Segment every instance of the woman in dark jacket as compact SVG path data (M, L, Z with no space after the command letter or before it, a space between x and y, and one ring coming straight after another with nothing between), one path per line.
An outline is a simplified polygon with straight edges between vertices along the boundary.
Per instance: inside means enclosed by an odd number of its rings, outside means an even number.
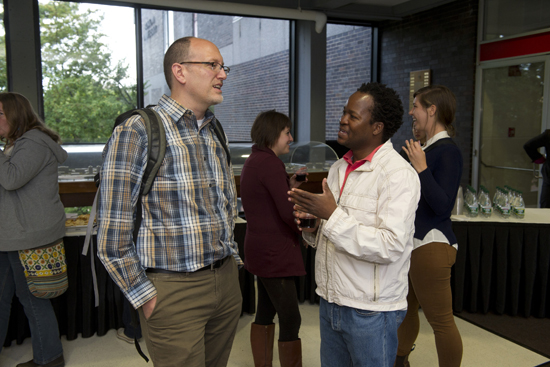
M418 173L421 184L421 196L416 213L415 228L409 273L409 292L407 297L408 307L406 316L398 330L399 343L395 367L409 367L408 356L419 333L419 319L418 310L420 305L434 332L439 363L439 367L458 367L461 363L463 348L461 337L454 320L452 305L452 296L450 280L452 267L455 262L458 247L456 237L453 232L450 216L456 197L462 174L463 162L461 152L451 138L454 133L453 123L455 119L456 101L454 94L445 86L434 85L419 89L414 95L413 107L409 113L413 120L413 126L421 133L425 134L426 142L422 147L418 141L406 141L405 151L412 165Z
M305 271L298 239L299 231L294 221L293 205L288 199L287 191L300 185L295 174L289 179L283 163L278 157L289 152L289 145L293 140L290 132L291 122L288 117L273 110L260 113L255 120L250 134L253 142L252 153L247 159L243 167L240 179L241 198L247 221L247 229L245 241L245 269L257 276L258 304L255 321L251 327L251 343L255 366L271 366L272 361L274 337L274 316L278 313L280 326L278 347L281 366L301 366L301 342L298 336L301 320L298 304L295 282L295 277L305 275Z

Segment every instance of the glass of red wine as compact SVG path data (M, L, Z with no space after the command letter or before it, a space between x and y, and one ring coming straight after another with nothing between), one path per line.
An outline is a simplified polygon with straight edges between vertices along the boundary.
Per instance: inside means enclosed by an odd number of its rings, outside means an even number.
M315 228L317 219L314 215L307 213L305 218L298 218L300 222L298 225L301 228Z

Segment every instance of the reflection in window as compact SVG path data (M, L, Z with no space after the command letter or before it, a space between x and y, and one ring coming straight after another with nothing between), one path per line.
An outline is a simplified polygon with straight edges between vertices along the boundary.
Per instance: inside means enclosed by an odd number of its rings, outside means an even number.
M231 67L231 71L223 86L224 102L213 108L231 142L249 142L252 123L259 112L271 109L288 114L289 106L289 21L269 19L154 10L142 10L143 57L145 88L145 104L156 104L163 94L171 95L163 73L163 60L165 51L174 40L187 36L195 36L212 41L220 50L226 65Z
M371 78L371 27L345 25L327 24L327 39L326 68L327 72L326 81L326 140L336 140L339 127L339 122L343 108L349 96L358 90L361 84L370 82Z
M4 14L3 1L0 1L0 61L0 92L8 91L7 78L7 73L6 52L5 35L4 18Z
M525 0L521 1L511 0L486 0L485 3L483 40L492 40L505 37L517 35L543 29L550 28L550 1L546 0Z
M39 0L44 100L45 122L60 134L64 143L79 143L106 142L112 131L115 117L119 114L136 106L134 14L132 8L105 6L59 1L49 1Z

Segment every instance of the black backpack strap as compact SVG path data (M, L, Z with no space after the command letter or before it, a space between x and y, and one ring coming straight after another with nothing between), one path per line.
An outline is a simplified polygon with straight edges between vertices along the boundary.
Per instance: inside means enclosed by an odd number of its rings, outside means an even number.
M135 114L140 114L144 121L148 139L148 155L146 168L142 179L142 183L140 191L142 195L146 195L149 191L160 167L166 151L166 135L161 118L157 112L149 108L136 110Z
M166 133L161 118L158 113L150 108L151 106L146 106L148 107L134 111L133 115L138 114L142 117L146 129L148 140L148 150L146 167L142 179L140 191L136 205L136 215L134 223L133 240L134 238L134 245L137 241L142 219L142 196L148 194L155 178L164 158L166 150ZM135 329L139 327L139 317L137 311L131 306L131 324ZM139 355L147 362L150 361L142 351L138 340L134 337L134 344Z
M225 134L220 122L216 119L213 125L214 125L214 131L227 155L227 160L228 166L231 166L231 158L229 149L227 143Z
M141 329L138 312L134 307L130 305L131 324L134 329L134 330ZM149 358L145 355L140 346L139 342L137 338L137 332L134 336L134 344L136 349L138 353L147 363L149 362Z
M162 163L166 149L166 136L163 123L158 113L147 106L147 108L135 110L132 115L140 115L143 119L147 134L148 140L147 164L142 179L142 183L140 189L140 194L136 206L136 215L134 223L133 239L135 244L137 240L142 218L142 196L148 194L159 169Z

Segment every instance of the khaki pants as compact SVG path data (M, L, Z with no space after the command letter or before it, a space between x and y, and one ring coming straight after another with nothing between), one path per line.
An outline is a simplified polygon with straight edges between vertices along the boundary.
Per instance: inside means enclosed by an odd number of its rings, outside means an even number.
M434 332L439 363L439 367L458 367L461 363L463 348L461 337L454 321L452 306L452 294L450 280L452 267L455 262L457 251L449 244L433 242L419 247L412 252L409 276L408 310L405 318L398 330L399 345L397 355L402 356L409 354L419 332L419 317L418 310L420 305Z
M149 319L144 318L142 309L138 309L143 334L151 360L156 367L219 367L227 365L241 311L242 297L239 284L238 271L235 260L232 256L218 269L178 274L148 273L148 277L153 283L158 292L156 305Z

